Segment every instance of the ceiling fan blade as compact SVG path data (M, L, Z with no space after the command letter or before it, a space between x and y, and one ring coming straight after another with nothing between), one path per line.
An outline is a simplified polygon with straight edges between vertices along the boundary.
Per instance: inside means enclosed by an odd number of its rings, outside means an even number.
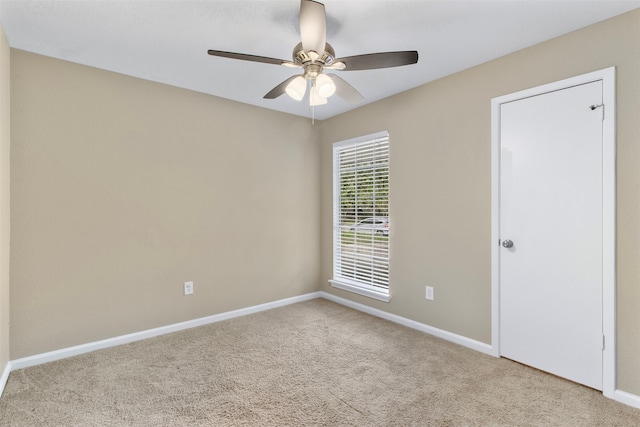
M390 52L378 53L359 55L335 59L334 63L340 62L345 64L344 71L363 70L386 68L414 64L418 62L418 51L400 51L398 52Z
M294 80L299 75L295 75L290 77L275 87L262 98L267 99L274 99L286 93L286 89L290 82Z
M303 48L306 52L314 51L320 55L325 51L326 39L326 19L325 8L323 4L312 0L301 0L300 15L300 24L301 40Z
M348 83L344 80L338 76L334 74L327 74L327 76L331 78L334 83L336 87L336 94L345 100L353 104L359 103L364 100L364 97L354 88Z
M254 62L273 64L278 65L282 65L290 63L290 61L283 60L272 58L260 56L245 54L230 52L221 51L215 50L208 50L208 54L214 56L236 59Z

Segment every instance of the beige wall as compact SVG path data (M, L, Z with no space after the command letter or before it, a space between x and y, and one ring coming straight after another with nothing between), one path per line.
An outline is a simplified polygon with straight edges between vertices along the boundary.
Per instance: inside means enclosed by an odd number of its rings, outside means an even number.
M319 184L318 143L309 120L12 49L11 54L12 125L11 190L12 227L11 288L11 358L14 359L316 291L319 272ZM194 281L194 295L183 296L183 281Z
M11 50L12 93L11 224L11 359L17 358L314 291L320 289L483 342L490 343L490 289L490 101L493 97L615 65L617 69L618 131L618 388L640 395L640 246L640 84L640 10L623 15L311 126L308 120L19 51ZM331 142L386 129L391 134L392 238L392 302L385 304L328 287L331 270ZM6 86L7 45L2 40L2 91ZM182 281L195 280L195 295L182 296ZM424 285L435 286L435 302L424 301ZM6 136L9 115L3 111L0 117L1 134ZM7 306L3 298L0 312L5 317ZM0 330L6 345L5 321ZM8 293L4 278L0 290Z
M322 261L321 280L323 290L365 304L486 343L491 341L490 221L491 217L491 120L490 101L494 97L612 66L617 66L617 243L618 387L627 392L640 394L640 231L640 30L640 9L487 63L323 122L321 138ZM393 219L391 255L391 302L385 304L332 288L327 283L332 271L331 143L385 129L389 129L391 141L391 215ZM423 289L427 284L435 287L435 301L425 301Z
M3 371L9 360L9 318L10 314L9 293L9 260L10 238L10 142L10 49L2 27L0 25L0 373Z

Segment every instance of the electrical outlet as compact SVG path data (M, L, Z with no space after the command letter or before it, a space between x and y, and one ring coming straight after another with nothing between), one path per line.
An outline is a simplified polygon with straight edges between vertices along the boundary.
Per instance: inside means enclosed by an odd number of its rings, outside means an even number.
M426 286L426 299L429 300L434 300L434 288L430 286Z
M193 282L191 281L184 283L184 295L189 295L193 294Z

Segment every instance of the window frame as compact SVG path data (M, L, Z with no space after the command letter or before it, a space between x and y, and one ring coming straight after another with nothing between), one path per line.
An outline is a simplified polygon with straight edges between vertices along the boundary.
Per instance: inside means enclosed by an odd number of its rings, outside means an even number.
M390 175L389 171L390 149L389 131L382 131L371 134L334 143L332 148L333 162L333 184L332 188L333 204L332 235L333 248L332 258L333 268L332 277L329 281L332 287L337 288L385 302L389 302L391 298L390 291L390 230L389 201ZM389 224L389 230L386 234L387 242L386 253L387 279L386 288L363 282L341 275L339 266L342 262L342 229L344 225L340 222L342 218L341 207L341 188L340 163L339 154L342 149L359 145L371 144L382 139L386 139L388 145L387 158L387 174L386 178L388 182L387 209L387 220ZM376 233L372 230L371 258L374 258L373 252ZM370 216L376 218L375 213Z

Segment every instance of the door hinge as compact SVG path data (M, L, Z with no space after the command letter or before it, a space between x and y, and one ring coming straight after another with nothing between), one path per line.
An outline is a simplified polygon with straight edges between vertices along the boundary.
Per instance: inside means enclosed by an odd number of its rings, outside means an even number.
M602 350L606 349L605 348L605 337L603 334L602 339Z
M593 111L594 110L598 108L601 108L601 120L604 121L604 119L605 111L604 113L605 108L604 104L600 104L596 105L594 104L589 107L589 109Z

